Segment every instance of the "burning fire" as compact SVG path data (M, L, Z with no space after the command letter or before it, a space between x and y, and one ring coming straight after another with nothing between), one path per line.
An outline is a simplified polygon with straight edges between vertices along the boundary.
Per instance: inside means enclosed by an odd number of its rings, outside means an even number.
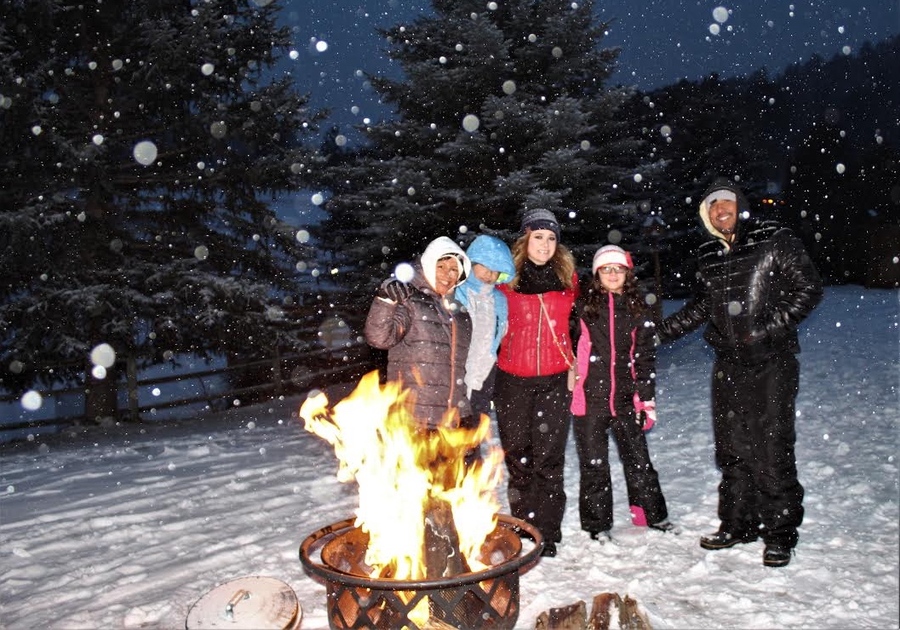
M458 548L471 571L487 568L479 556L484 540L495 529L500 506L495 493L501 477L502 449L489 447L482 460L468 466L464 462L465 453L485 441L489 433L489 418L483 415L476 429L456 429L456 414L448 413L437 430L427 430L412 416L411 393L396 382L380 385L377 371L363 377L351 395L329 408L327 397L322 393L309 397L299 409L307 430L332 444L339 461L338 479L345 483L355 480L360 491L355 525L370 536L364 562L372 568L373 576L400 579L423 579L429 577L426 559L426 532L442 506L449 506L458 540Z

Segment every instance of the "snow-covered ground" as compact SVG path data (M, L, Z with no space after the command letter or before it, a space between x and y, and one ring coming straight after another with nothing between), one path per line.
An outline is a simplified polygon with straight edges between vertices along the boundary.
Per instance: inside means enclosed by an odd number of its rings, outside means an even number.
M676 536L630 526L620 465L613 466L616 504L615 544L597 545L578 529L577 464L571 439L566 471L569 500L559 557L542 561L521 576L520 628L533 628L538 613L609 591L636 597L655 628L899 628L900 484L897 459L900 387L900 291L829 287L825 300L802 329L802 379L798 407L798 466L806 492L806 515L796 556L787 568L764 568L761 542L712 553L699 548L698 536L715 529L718 473L713 465L708 396L711 357L698 334L661 350L658 365L659 423L647 436L673 518L684 530ZM217 585L242 576L270 576L293 588L304 611L302 628L326 628L324 587L305 574L297 556L302 539L322 526L352 516L356 501L355 487L336 481L337 460L328 444L303 430L298 414L301 396L209 416L181 425L158 423L41 437L0 448L0 627L16 630L39 628L183 628L190 606Z

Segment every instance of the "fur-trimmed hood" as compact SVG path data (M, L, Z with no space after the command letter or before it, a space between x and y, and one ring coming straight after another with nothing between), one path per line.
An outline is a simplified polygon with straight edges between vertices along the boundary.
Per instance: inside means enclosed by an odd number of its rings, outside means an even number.
M421 271L430 288L434 290L436 281L436 263L445 256L455 256L460 264L460 272L456 286L462 284L471 274L471 260L458 244L448 237L442 236L430 242L420 257Z
M726 178L717 178L708 189L704 192L699 205L699 215L704 227L711 235L725 244L726 248L730 248L729 240L724 235L712 226L709 215L709 200L711 195L718 191L728 191L734 195L737 205L737 225L736 230L740 231L741 221L749 216L749 203L743 192Z

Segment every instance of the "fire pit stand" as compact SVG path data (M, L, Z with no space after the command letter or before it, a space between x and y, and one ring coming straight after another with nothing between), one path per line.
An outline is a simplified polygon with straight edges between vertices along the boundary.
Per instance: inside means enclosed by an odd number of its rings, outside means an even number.
M489 565L487 569L439 579L403 580L368 576L363 560L366 549L367 536L353 525L355 519L347 519L325 527L313 533L302 542L299 552L300 560L308 572L324 581L327 591L327 610L330 628L334 630L407 628L411 630L424 630L430 625L417 623L410 616L424 598L428 598L429 619L436 620L435 626L474 629L513 629L519 614L519 570L537 558L543 546L541 533L529 523L500 513L497 527L487 539L482 549L482 561ZM531 549L523 551L521 536L534 542ZM322 563L314 561L310 555L320 548Z

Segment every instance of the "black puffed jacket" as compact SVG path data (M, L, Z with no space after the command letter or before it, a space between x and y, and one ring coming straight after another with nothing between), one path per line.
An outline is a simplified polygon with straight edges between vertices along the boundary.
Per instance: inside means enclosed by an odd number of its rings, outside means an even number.
M577 357L580 379L576 384L576 390L582 386L586 398L606 406L612 416L621 415L616 407L624 400L630 408L633 403L633 395L637 393L641 401L649 401L655 399L655 361L654 330L649 312L639 316L631 313L624 295L602 292L603 307L594 312L586 308L585 300L578 300L575 307L579 328ZM575 416L584 415L587 407L573 403L572 410ZM573 400L578 398L579 394L573 393Z
M661 342L673 340L707 323L704 337L720 357L734 362L751 364L763 362L775 354L783 352L799 353L797 329L800 322L816 307L823 295L821 278L799 239L788 230L771 221L739 220L734 240L728 248L719 237L703 243L698 252L698 287L694 297L678 312L666 318L656 329Z

